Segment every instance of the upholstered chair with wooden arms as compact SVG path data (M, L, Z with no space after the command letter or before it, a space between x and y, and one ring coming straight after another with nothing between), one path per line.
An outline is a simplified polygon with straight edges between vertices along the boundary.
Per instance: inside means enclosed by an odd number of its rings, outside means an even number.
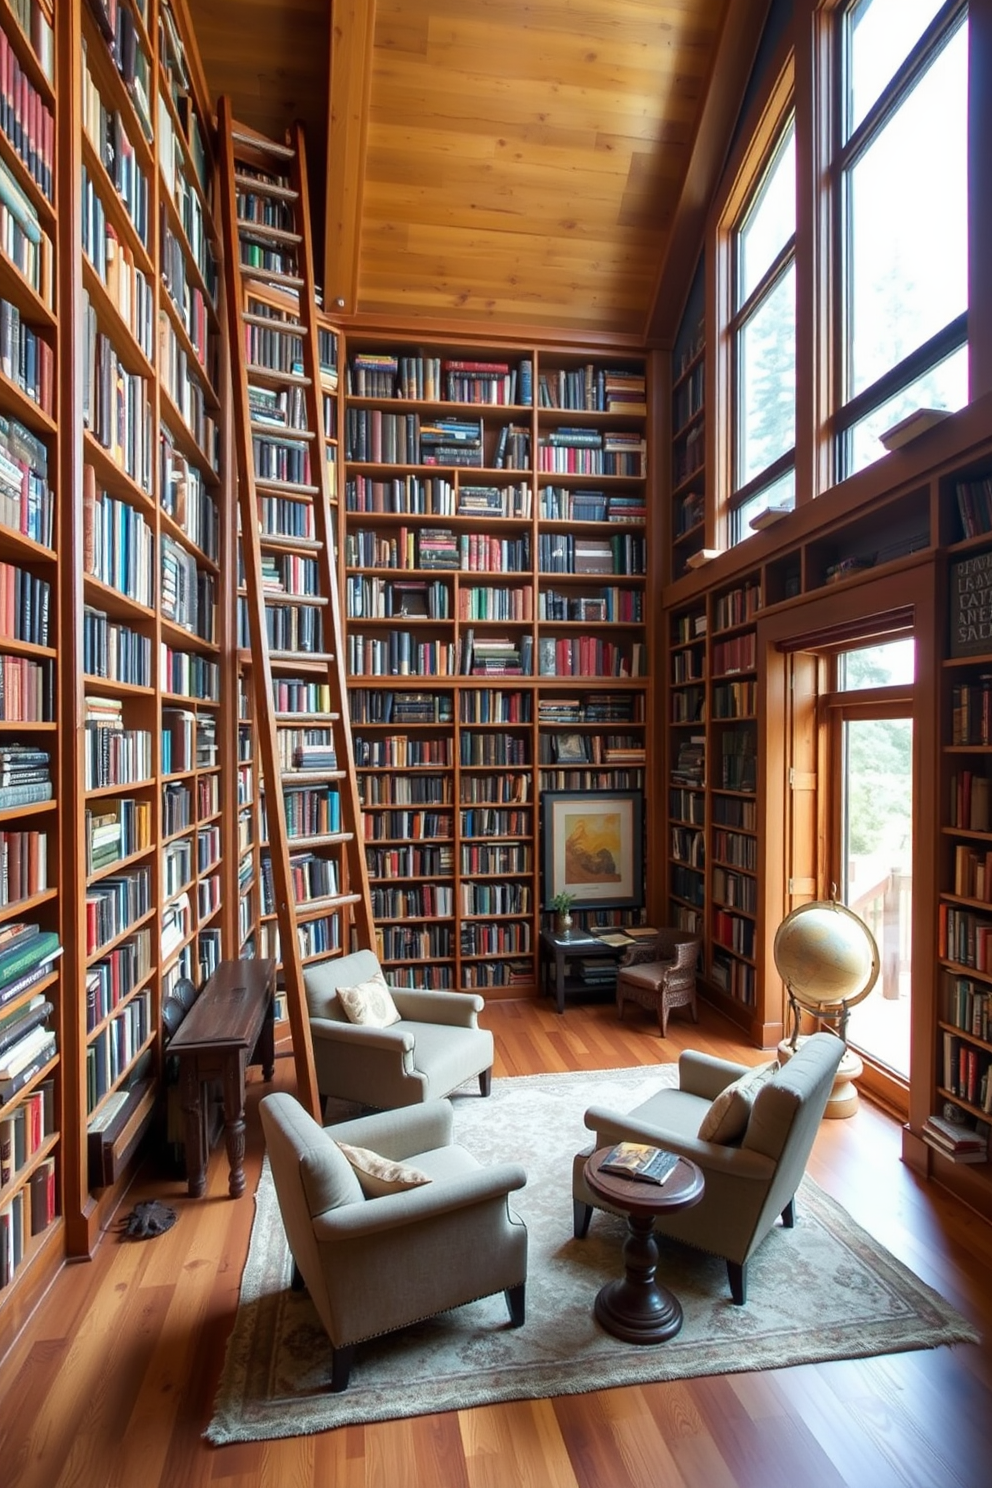
M626 952L617 971L616 998L619 1016L623 1019L625 1002L631 1001L656 1012L661 1036L666 1037L669 1012L676 1008L687 1006L694 1022L698 1022L696 984L696 971L701 942L699 937L693 934L672 929L659 930L656 938L633 946Z
M468 1151L452 1142L452 1108L448 1101L432 1102L321 1128L290 1093L277 1091L260 1101L261 1119L278 1202L294 1266L293 1287L306 1287L331 1342L330 1390L345 1390L358 1344L493 1293L505 1292L512 1328L524 1323L528 1231L510 1209L508 1194L525 1186L526 1172L516 1163L484 1168ZM351 1161L338 1142L351 1148Z
M662 1088L628 1115L602 1108L589 1108L584 1124L595 1134L593 1147L576 1155L572 1164L575 1237L586 1235L593 1207L606 1207L588 1189L582 1173L590 1150L622 1141L643 1143L674 1152L695 1162L704 1171L705 1187L701 1201L693 1207L656 1217L654 1231L725 1258L733 1301L741 1306L746 1300L747 1263L779 1217L788 1228L794 1224L794 1196L802 1178L845 1045L835 1034L822 1032L810 1036L784 1066L771 1062L754 1069L693 1051L684 1051L679 1060L679 1088Z
M383 982L379 961L371 951L363 950L306 968L304 978L318 1090L323 1101L332 1096L384 1110L444 1098L465 1081L478 1077L481 1095L489 1095L494 1051L493 1034L479 1026L478 1015L485 1006L482 997L469 993L389 988L386 1001L399 1017L385 1026L353 1022L344 1005L356 1006L351 992Z

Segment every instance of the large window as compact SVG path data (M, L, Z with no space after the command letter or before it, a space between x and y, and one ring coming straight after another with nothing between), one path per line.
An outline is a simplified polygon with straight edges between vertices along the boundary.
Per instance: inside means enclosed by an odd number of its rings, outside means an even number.
M750 521L766 509L792 509L795 497L794 468L796 364L796 173L794 120L790 117L781 129L731 233L732 277L732 314L730 327L733 422L730 538L735 543L751 534Z
M842 356L838 363L837 478L862 469L886 452L878 436L919 408L958 409L968 401L967 295L967 11L963 0L856 0L840 10L838 175L841 236Z

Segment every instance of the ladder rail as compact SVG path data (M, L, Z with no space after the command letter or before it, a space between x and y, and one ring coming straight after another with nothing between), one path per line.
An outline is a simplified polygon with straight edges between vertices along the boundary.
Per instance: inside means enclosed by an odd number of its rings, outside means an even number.
M223 172L222 212L226 295L231 361L232 394L242 553L244 565L257 743L265 794L268 845L280 937L280 957L292 1035L297 1097L315 1119L320 1119L320 1101L308 1015L290 866L290 844L283 793L283 772L275 707L274 676L265 619L265 594L262 583L262 542L259 531L247 364L241 318L246 288L256 276L241 262L236 204L235 143L249 143L255 153L263 148L257 139L246 140L233 122L230 101L224 96L219 101L219 133ZM279 146L269 152L281 165L293 163L289 147Z

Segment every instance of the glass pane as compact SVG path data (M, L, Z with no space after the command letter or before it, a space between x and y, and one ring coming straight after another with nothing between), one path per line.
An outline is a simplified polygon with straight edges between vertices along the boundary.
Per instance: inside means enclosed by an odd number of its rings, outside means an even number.
M842 653L838 658L838 691L851 691L909 683L915 680L915 638L908 638L873 645Z
M846 722L843 727L843 786L842 901L866 922L876 938L882 970L874 989L851 1013L847 1041L899 1075L908 1078L910 1045L912 842L912 721L908 719L866 719Z
M852 7L848 17L849 72L848 121L847 139L853 133L940 9L944 0L863 0Z
M738 307L745 303L759 281L795 232L796 209L795 198L795 138L794 125L790 124L773 162L740 230L738 241L739 263L739 284Z
M850 321L849 330L850 382L847 397L862 391L967 308L967 29L962 25L893 117L848 173L851 257L849 267Z
M774 481L744 502L734 513L734 530L732 540L735 544L752 534L751 521L769 509L792 510L795 504L795 470L790 468Z
M745 485L795 444L795 267L793 263L759 304L738 334L738 403L740 427L737 455L737 489Z
M968 403L969 367L967 346L962 346L852 427L850 464L846 474L854 474L888 453L880 442L880 436L918 408L944 408L954 411Z

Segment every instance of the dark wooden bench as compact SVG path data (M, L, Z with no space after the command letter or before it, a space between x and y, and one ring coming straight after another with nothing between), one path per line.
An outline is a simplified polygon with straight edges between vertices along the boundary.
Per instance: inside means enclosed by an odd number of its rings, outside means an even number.
M229 1194L236 1198L244 1192L245 1121L244 1116L246 1067L259 1063L266 1081L274 1074L274 1022L275 960L226 960L218 966L171 1039L168 1052L178 1060L180 1097L184 1118L186 1168L189 1194L195 1198L204 1194L209 1147L207 1087L219 1080L223 1092L224 1126L229 1165Z

